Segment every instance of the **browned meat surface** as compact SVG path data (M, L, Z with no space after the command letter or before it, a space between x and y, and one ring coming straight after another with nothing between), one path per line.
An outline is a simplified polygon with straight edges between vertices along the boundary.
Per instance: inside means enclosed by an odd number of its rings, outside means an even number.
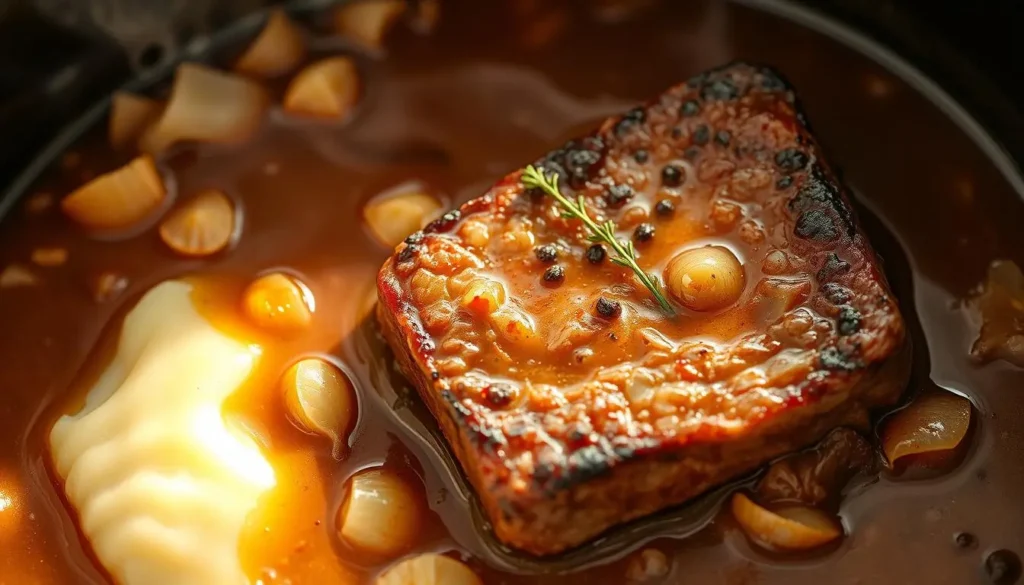
M540 556L575 547L615 525L682 502L784 454L815 443L836 426L865 427L869 409L895 403L909 374L904 325L879 264L851 209L847 194L825 162L788 85L769 69L737 63L693 78L535 162L547 171L559 173L566 196L583 197L592 215L616 221L621 238L634 240L641 268L658 275L678 252L712 243L726 246L741 261L745 285L735 304L699 313L677 304L670 318L630 271L609 261L608 250L594 248L578 220L564 218L553 198L522 188L519 171L403 242L378 273L379 319L401 366L439 422L476 491L501 541Z

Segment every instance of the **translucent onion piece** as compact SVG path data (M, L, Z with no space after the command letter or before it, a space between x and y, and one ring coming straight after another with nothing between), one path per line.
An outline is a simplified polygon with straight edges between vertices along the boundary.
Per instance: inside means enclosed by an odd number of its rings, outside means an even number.
M441 203L436 198L420 192L400 193L388 192L370 200L364 208L364 217L373 235L385 246L394 247L410 234L420 229L428 219L436 215L441 209Z
M171 94L166 109L154 125L145 133L140 142L140 148L152 154L160 153L176 142L188 140L202 142L227 144L244 142L254 134L261 124L268 102L265 92L258 84L242 77L217 71L197 64L185 63L178 68Z
M45 267L56 267L65 264L69 255L67 248L54 247L56 248L38 248L34 250L31 255L31 259L34 264Z
M759 545L771 550L790 551L811 549L828 543L840 537L842 533L833 520L817 509L799 506L793 506L772 512L755 503L742 493L737 493L732 497L731 507L733 515L748 537Z
M222 192L215 190L207 190L196 196L166 218L161 224L159 230L160 236L164 243L178 254L189 257L201 257L214 254L224 249L230 242L235 230L235 213L231 201Z
M970 401L950 392L938 391L923 394L915 399L912 403L889 418L882 434L883 451L891 465L900 458L911 455L950 450L958 446L966 434L970 424L972 409Z
M249 285L244 293L243 304L245 313L252 323L264 329L279 333L292 333L305 328L311 323L314 306L312 294L304 285L287 275L275 272L262 276Z
M337 459L341 456L346 444L346 434L356 415L355 395L350 380L334 365L317 357L299 361L287 371L282 381L282 387L289 414L305 431L326 437L332 441L332 453Z
M686 308L696 311L715 311L723 309L735 303L744 290L746 281L744 267L737 257L727 248L720 246L706 246L683 251L671 259L664 272L665 287L670 294Z
M1024 272L1011 260L996 260L990 264L986 280L970 300L970 305L980 314L982 322L978 335L971 349L971 356L981 364L996 359L1002 359L1020 367L1024 367Z
M99 230L127 228L146 218L162 206L167 194L163 181L151 157L144 154L122 168L94 179L63 199L61 206L64 213L77 223L89 229Z
M481 579L470 569L462 563L454 559L440 555L430 553L404 560L385 571L376 581L374 585L483 585Z
M306 51L305 41L301 30L282 10L273 10L261 32L236 63L235 68L239 73L265 78L280 76L293 70L305 59Z
M361 551L385 557L397 556L414 544L422 526L422 507L417 495L407 483L391 472L383 469L374 469L359 473L350 480L346 497L338 512L337 524L340 537L346 544Z
M164 106L158 101L121 91L113 94L108 124L108 138L112 147L119 148L135 143L144 132L159 115Z
M312 64L303 69L291 82L287 89L283 103L285 111L298 115L340 119L346 117L357 102L359 95L359 83L358 72L352 60L346 57L331 57Z
M36 285L39 281L37 277L25 267L17 264L11 264L4 268L0 273L0 289L23 287Z
M389 29L403 14L407 7L405 0L362 0L344 4L337 9L334 20L337 32L372 48L378 48L382 45L383 39Z

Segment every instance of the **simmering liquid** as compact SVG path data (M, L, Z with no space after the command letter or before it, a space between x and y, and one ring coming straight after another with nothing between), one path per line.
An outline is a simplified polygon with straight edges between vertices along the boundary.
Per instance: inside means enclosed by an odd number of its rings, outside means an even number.
M418 486L431 511L415 552L456 551L490 584L620 585L635 552L653 546L668 557L669 574L651 583L796 584L986 583L985 558L992 550L1024 551L1024 393L1024 372L1002 362L976 367L968 354L979 320L961 303L996 258L1024 264L1024 211L1019 184L964 117L898 64L876 60L824 33L786 19L755 3L665 2L632 13L595 10L585 3L552 3L541 18L518 20L506 2L444 2L438 28L429 36L396 28L384 56L357 55L364 92L353 118L343 123L303 122L272 112L256 139L239 147L184 147L164 162L182 198L208 188L222 189L244 211L242 236L232 250L207 260L182 260L167 250L152 228L128 239L101 241L77 231L59 212L13 207L0 229L0 265L27 264L34 249L60 247L70 251L65 265L34 269L41 283L0 292L0 583L106 583L60 494L62 488L47 467L46 437L54 420L82 397L112 345L120 317L145 290L167 278L198 275L200 307L216 322L232 328L239 292L254 276L274 268L299 274L318 301L312 328L287 342L268 338L258 372L228 406L226 416L239 417L259 436L277 473L277 485L250 519L239 545L247 573L265 583L368 583L386 564L350 551L336 539L335 512L353 472L382 463ZM540 561L504 549L489 535L467 487L423 405L397 373L372 317L375 272L389 253L362 224L362 207L373 195L410 181L422 183L454 205L480 194L496 179L688 76L735 58L773 64L794 84L827 153L860 198L860 215L902 305L916 349L911 391L939 386L969 397L977 411L964 460L945 474L918 479L884 473L846 493L840 512L848 536L838 546L798 556L770 555L752 547L727 514L717 513L723 494L712 494L678 510L627 526L564 556ZM329 356L351 377L359 398L359 416L343 459L332 458L330 443L298 432L283 413L276 380L298 358L312 355ZM99 127L39 179L28 194L64 194L129 159L109 153ZM91 288L104 271L124 276L129 287L113 299L97 303Z

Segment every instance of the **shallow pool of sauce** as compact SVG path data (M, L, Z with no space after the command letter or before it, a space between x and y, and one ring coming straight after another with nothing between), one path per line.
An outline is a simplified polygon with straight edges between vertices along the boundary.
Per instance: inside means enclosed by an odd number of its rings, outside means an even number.
M104 333L143 291L165 278L198 273L213 276L197 295L226 328L235 327L232 301L250 277L281 266L302 275L318 301L313 329L292 340L265 339L267 351L249 388L233 398L226 414L243 418L267 446L280 484L251 519L240 547L249 574L270 583L354 583L369 580L382 565L346 550L334 537L334 511L344 495L344 480L358 469L384 463L421 485L433 519L416 550L458 550L491 584L622 584L629 553L646 543L667 553L671 568L663 583L786 584L957 584L986 582L981 568L986 551L1004 548L1024 553L1024 393L1024 373L1001 362L978 368L967 357L977 324L959 303L997 257L1024 263L1024 206L1003 175L971 139L930 101L878 64L818 33L750 8L715 2L670 2L617 24L600 23L575 4L547 3L545 27L521 28L504 2L445 2L440 26L431 37L396 31L385 59L361 59L365 90L359 110L346 124L298 123L273 114L256 141L239 148L188 148L168 161L181 195L212 187L223 189L244 209L244 231L236 249L208 261L183 261L166 250L152 229L127 241L100 242L78 233L56 210L34 215L16 207L0 229L0 266L26 262L35 247L66 246L71 256L61 268L34 268L41 285L0 291L0 502L0 583L103 583L46 468L45 435L53 419L89 382L81 370ZM568 139L690 75L735 57L775 65L794 83L825 149L864 203L861 214L910 322L916 346L913 389L937 385L969 395L981 416L966 461L945 476L912 482L884 476L846 496L841 514L849 536L836 549L798 558L776 558L755 551L724 515L714 516L714 498L661 521L634 526L560 561L538 562L499 550L477 526L469 496L417 400L409 395L367 316L377 268L388 254L360 223L361 206L371 195L407 181L420 180L457 203L482 193L491 182ZM343 461L332 459L330 445L296 431L283 415L275 381L292 361L307 354L330 355L354 380L360 400L360 417ZM89 176L124 162L104 152L96 136L75 148L79 160L58 161L32 192L67 193ZM130 280L128 291L109 302L96 303L89 287L102 271L115 271ZM976 548L957 549L953 536L964 530L978 537Z

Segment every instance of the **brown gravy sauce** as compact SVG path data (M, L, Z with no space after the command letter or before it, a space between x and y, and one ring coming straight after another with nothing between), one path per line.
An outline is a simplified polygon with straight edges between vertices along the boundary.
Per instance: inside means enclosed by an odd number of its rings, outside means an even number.
M663 583L783 584L956 584L984 582L983 560L992 549L1024 550L1024 394L1024 371L999 362L976 368L967 357L978 323L958 302L984 277L989 261L1002 257L1024 265L1024 206L1009 180L957 123L890 70L824 35L748 6L718 2L667 2L615 25L595 21L580 3L566 3L564 15L543 34L518 28L503 2L445 2L439 28L431 37L396 30L385 59L360 59L365 91L355 118L342 125L296 122L273 114L256 140L239 148L191 147L167 161L182 195L217 186L244 208L244 231L236 249L207 261L183 261L166 250L152 230L120 242L96 241L74 230L55 209L39 215L13 208L0 229L0 267L26 261L36 247L65 246L71 255L62 268L39 268L40 286L0 290L0 489L9 503L0 510L0 583L104 583L46 467L45 439L52 421L87 384L95 347L137 297L163 279L191 274L210 275L196 295L228 328L235 325L232 300L253 275L281 266L302 275L318 301L311 332L291 342L267 341L267 352L248 388L231 399L227 416L242 416L266 443L279 483L250 520L241 546L249 574L265 583L368 583L382 566L344 549L334 536L334 511L344 495L344 480L356 470L383 463L421 485L433 518L416 551L457 551L491 584L624 584L628 555L646 545L664 551L671 564ZM502 550L481 528L470 494L421 404L396 372L369 315L375 272L388 253L361 224L361 206L370 196L406 181L419 180L458 203L479 194L494 180L613 114L705 68L737 57L776 65L796 86L823 144L861 198L861 216L905 310L916 346L912 392L936 385L970 396L977 410L972 441L962 463L946 474L912 481L886 474L847 493L840 512L848 535L839 546L805 556L773 557L751 547L726 514L716 514L720 492L665 515L624 528L562 558L542 562ZM360 400L359 419L344 461L332 459L329 445L294 430L281 413L276 380L293 360L309 354L331 356L355 382ZM98 131L76 146L80 161L56 162L31 192L68 193L90 175L123 164L105 149ZM116 271L131 283L113 302L96 303L89 287L103 271ZM974 534L975 545L957 548L954 535Z

